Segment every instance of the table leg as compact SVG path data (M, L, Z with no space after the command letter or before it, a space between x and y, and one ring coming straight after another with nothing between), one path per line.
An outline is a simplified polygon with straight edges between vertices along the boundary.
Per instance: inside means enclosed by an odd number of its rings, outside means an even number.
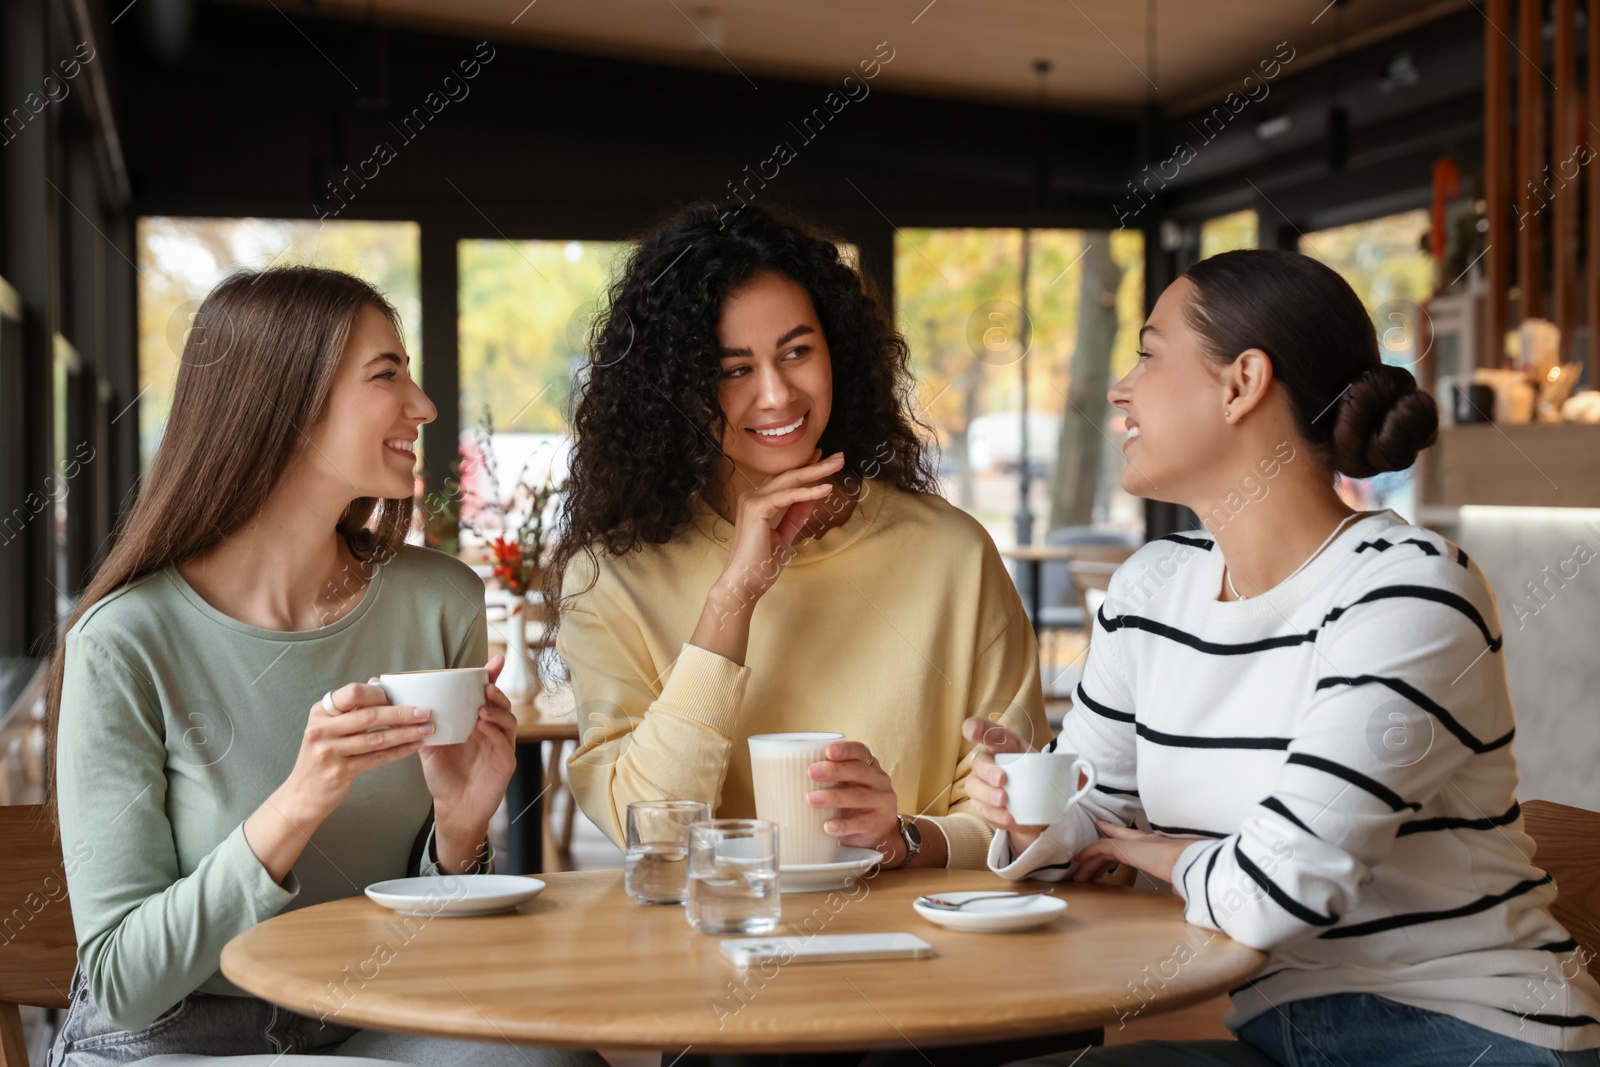
M518 742L516 746L517 765L507 789L508 828L504 862L495 864L499 873L516 874L537 874L542 872L544 813L544 770L542 742Z
M1042 629L1042 561L1032 559L1029 563L1030 573L1030 593L1031 617L1036 639L1040 636Z

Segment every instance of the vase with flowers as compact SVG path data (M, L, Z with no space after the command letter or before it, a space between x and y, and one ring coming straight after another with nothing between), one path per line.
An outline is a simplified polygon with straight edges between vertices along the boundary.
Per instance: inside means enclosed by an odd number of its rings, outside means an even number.
M550 457L529 456L508 495L503 497L495 453L493 422L487 409L476 435L478 477L469 477L473 463L463 462L461 528L479 538L489 548L493 576L507 595L506 664L496 684L514 704L530 702L538 691L537 669L529 659L526 640L526 621L541 604L538 594L542 563L550 546L555 507L565 485L551 474L535 475L536 460Z

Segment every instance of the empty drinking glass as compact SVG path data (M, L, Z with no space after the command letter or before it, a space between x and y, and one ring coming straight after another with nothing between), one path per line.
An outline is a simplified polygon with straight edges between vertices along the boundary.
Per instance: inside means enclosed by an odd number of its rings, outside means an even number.
M724 819L697 822L690 828L688 868L689 886L687 920L700 933L758 935L769 933L777 927L781 916L778 868L778 829L772 821Z
M709 818L709 808L705 802L681 800L635 801L628 805L626 819L625 888L634 901L646 904L683 904L687 898L687 861L690 825Z

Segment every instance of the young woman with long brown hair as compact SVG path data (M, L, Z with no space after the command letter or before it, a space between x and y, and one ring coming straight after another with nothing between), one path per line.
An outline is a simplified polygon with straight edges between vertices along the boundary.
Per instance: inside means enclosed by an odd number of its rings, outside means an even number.
M70 1009L51 1058L56 1067L101 1067L164 1054L337 1056L422 1064L598 1063L592 1056L359 1031L329 1017L298 1015L244 994L217 970L226 941L283 909L354 895L374 881L416 874L466 874L487 864L487 828L513 769L514 720L504 695L489 684L473 735L460 745L420 747L432 729L428 709L392 705L371 679L384 672L483 665L488 652L482 583L469 568L446 555L402 543L411 518L415 440L436 409L411 378L395 311L377 291L349 274L293 266L233 275L206 297L186 342L166 430L132 513L74 611L55 654L49 723L60 834L74 867L68 885L79 950Z

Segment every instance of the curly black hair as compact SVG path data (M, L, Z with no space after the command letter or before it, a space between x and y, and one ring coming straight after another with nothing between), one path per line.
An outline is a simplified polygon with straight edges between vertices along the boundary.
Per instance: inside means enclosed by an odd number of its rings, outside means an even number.
M713 483L725 420L718 398L722 356L716 330L726 295L761 271L779 273L807 290L832 356L833 403L819 445L824 455L844 452L844 473L883 480L903 490L935 492L937 485L928 429L916 419L908 349L870 280L842 260L837 240L792 217L750 206L729 214L710 203L695 203L668 217L638 242L589 332L587 378L578 391L571 423L574 439L557 546L541 580L546 604L559 605L567 567L580 553L622 555L667 542L690 521L693 500Z

